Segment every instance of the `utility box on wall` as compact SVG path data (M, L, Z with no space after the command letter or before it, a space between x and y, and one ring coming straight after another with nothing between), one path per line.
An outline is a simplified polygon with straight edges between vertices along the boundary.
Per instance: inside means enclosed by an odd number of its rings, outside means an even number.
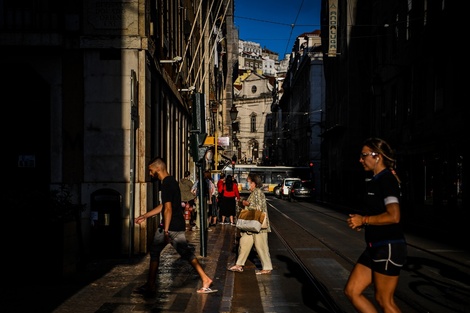
M121 225L122 221L121 215L122 207L122 195L118 192L112 189L101 189L91 193L91 221L92 225L91 230L91 249L93 256L101 256L105 257L118 256L121 254L121 237L122 229Z

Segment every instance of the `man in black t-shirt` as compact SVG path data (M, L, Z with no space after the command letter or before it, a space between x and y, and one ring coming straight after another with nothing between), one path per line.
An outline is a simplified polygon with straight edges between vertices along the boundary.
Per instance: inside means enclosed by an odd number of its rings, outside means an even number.
M150 260L148 278L147 283L135 290L135 292L148 296L154 296L156 293L156 281L159 264L159 259L162 251L168 243L173 246L183 259L187 260L196 270L200 276L202 281L202 286L196 293L213 293L218 291L209 287L212 285L212 279L208 277L198 261L193 251L187 242L185 235L185 223L179 185L175 178L168 173L166 164L162 158L158 157L149 162L149 173L152 178L157 177L161 182L161 196L163 202L150 211L136 218L135 223L140 224L148 218L157 214L162 213L162 220L158 229L155 234L153 242L150 248Z

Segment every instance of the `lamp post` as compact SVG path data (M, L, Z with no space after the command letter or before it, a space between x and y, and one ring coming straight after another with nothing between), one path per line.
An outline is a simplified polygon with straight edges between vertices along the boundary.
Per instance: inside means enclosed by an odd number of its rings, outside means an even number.
M211 104L211 112L215 115L214 120L215 118L214 125L214 163L215 171L218 171L218 123L218 102L216 101L212 101Z
M236 148L238 148L238 147L240 143L240 142L236 136L234 136L233 143Z
M238 148L240 144L240 142L236 136L237 135L234 135L233 142L233 144L235 148L234 151L235 149L235 155L236 153L237 157L239 156L238 149Z
M235 132L233 130L233 124L234 124L236 120L238 115L238 111L235 105L232 105L232 106L230 110L230 116L232 123L232 144L235 145L235 141L236 137L234 134Z
M235 178L235 168L237 160L237 156L234 154L232 157L232 162L231 160L232 168L232 177Z

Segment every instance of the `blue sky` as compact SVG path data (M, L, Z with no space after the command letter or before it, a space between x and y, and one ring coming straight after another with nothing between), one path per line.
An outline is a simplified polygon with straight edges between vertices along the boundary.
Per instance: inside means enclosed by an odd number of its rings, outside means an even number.
M279 54L279 60L284 59L284 55L291 52L295 40L298 35L320 29L320 18L321 0L234 0L234 22L239 31L239 39L247 41L259 42L261 46Z

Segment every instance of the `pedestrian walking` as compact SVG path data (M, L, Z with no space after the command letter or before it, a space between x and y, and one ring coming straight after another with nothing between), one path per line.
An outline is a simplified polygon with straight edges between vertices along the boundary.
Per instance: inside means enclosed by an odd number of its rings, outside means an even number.
M195 222L196 218L196 211L194 206L195 204L195 195L191 191L192 187L194 183L190 177L190 171L185 171L183 178L179 180L179 186L181 194L181 198L186 211L190 212L189 213L189 230L196 226Z
M394 295L398 282L400 272L405 263L407 255L407 247L405 239L400 223L400 181L395 171L396 163L392 149L387 142L379 138L369 138L363 144L359 160L366 172L370 172L373 176L366 179L365 205L362 214L350 214L347 220L349 227L358 231L364 229L366 248L357 261L351 272L344 290L345 294L356 309L361 312L378 312L373 303L362 293L369 285L374 284L375 294L375 299L383 311L392 313L401 312L394 300Z
M267 221L267 228L263 229L258 233L241 231L239 243L238 256L235 265L231 266L228 270L235 272L243 272L243 268L254 245L262 265L262 269L256 271L256 274L263 275L270 274L273 268L269 250L268 239L268 233L271 232L269 221L266 198L264 192L260 189L263 185L261 178L258 174L250 173L247 178L247 183L250 194L247 199L241 201L244 209L255 210L259 210L265 213Z
M224 183L222 189L223 196L222 205L220 209L221 220L221 224L229 224L225 220L226 217L228 217L231 225L235 227L234 218L236 214L236 208L237 202L240 198L238 186L233 180L232 175L227 175Z
M183 209L181 205L181 196L179 186L175 178L168 173L165 161L161 157L156 157L150 163L148 167L151 178L157 177L161 182L161 203L150 211L136 218L135 223L140 224L148 218L161 213L162 217L161 223L156 232L152 243L150 247L150 261L147 282L134 291L148 297L156 295L156 282L158 271L161 252L168 244L172 245L182 258L188 261L198 273L202 282L202 286L196 293L213 293L218 291L211 288L213 280L206 274L188 243L185 234L185 222L183 214Z
M208 215L208 225L211 226L216 226L218 217L217 194L217 189L213 181L210 171L206 170L204 173L204 176L207 188L207 193Z
M225 181L226 175L225 173L220 173L219 179L217 182L217 192L218 190L217 197L218 216L218 220L222 222L221 215L221 209L223 206L223 189Z

